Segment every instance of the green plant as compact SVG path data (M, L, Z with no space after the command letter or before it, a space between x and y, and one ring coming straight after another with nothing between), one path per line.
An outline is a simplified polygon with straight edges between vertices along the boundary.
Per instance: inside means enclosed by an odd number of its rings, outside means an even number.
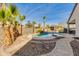
M46 16L43 16L43 23L44 25L43 30L44 32L45 28Z
M33 25L33 33L34 33L36 21L34 19L32 23Z
M5 40L4 38L5 44L6 44L10 45L8 44L12 42L11 40L12 40L16 39L14 38L15 34L14 35L15 31L14 32L15 28L14 30L16 19L16 18L18 15L18 11L16 7L17 6L15 6L11 4L8 5L8 7L6 7L6 4L2 4L2 9L0 11L0 22L2 22L2 25L4 29L4 34L8 34L6 35L5 36ZM12 24L14 27L11 27ZM9 25L6 27L4 26ZM8 42L8 43L7 44L7 42Z
M38 28L37 33L43 32L42 31L42 29L40 28Z
M20 16L22 15L19 16L20 20L21 32L20 34L22 35L22 26L21 22L24 21L25 17L26 16Z

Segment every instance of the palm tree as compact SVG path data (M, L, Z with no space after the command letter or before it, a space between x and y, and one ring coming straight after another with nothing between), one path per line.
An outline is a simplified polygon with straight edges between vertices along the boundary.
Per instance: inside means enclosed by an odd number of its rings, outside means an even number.
M14 24L15 26L16 18L19 14L16 6L15 6L11 4L9 4L8 9L11 15L10 18L12 19L10 19L12 24Z
M43 30L44 32L45 28L46 16L43 16L43 22L44 26Z
M32 23L28 20L27 25L30 29L32 27Z
M41 28L41 24L39 22L38 27L39 28Z
M19 16L20 20L21 32L21 36L22 34L22 26L21 22L25 19L25 16Z
M15 38L16 31L17 29L16 28L16 23L15 25L16 19L16 18L19 14L16 6L11 4L9 4L8 8L10 15L9 22L10 20L11 26L11 33L12 39L13 41L17 38Z
M0 20L2 23L3 28L5 37L4 41L4 45L8 45L12 44L11 34L10 29L10 25L6 23L10 22L8 21L9 19L10 14L9 13L6 7L6 4L4 4L3 3L2 8L0 11Z
M4 27L4 23L5 24L7 19L7 15L5 5L4 3L2 6L2 9L0 11L0 20L2 23L3 28Z
M17 21L15 21L15 28L14 26L15 30L15 36L14 34L16 40L16 36L17 38L19 35L19 28L18 30L19 22Z
M33 34L35 30L35 28L36 21L35 20L32 22L33 26Z
M5 37L4 41L6 45L9 45L14 41L16 32L16 18L19 14L16 6L15 6L11 4L7 5L9 6L7 8L5 3L4 5L3 3L2 8L0 11L0 22L2 22L2 25L4 29ZM8 27L7 24L7 23L9 23ZM6 26L7 26L7 27L6 28Z
M50 25L47 24L46 26L47 28L47 32L50 28Z

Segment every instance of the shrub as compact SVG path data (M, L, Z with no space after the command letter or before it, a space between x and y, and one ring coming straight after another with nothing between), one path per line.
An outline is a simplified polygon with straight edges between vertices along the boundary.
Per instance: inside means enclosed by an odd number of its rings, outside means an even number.
M43 32L42 31L42 29L40 27L37 31L37 33Z

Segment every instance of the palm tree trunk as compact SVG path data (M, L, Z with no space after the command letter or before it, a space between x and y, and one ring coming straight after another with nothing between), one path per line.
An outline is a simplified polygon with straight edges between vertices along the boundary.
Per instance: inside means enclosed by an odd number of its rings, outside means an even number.
M3 42L4 44L4 46L8 46L12 44L13 43L10 30L10 26L6 26L5 24L4 29L5 38Z
M14 27L15 26L11 25L10 30L12 39L13 43L15 39L15 34Z
M21 36L22 34L22 24L21 26Z
M45 31L45 21L44 24L43 31Z
M18 36L21 35L22 29L21 28L21 24L18 25L16 30L18 31Z
M34 26L33 24L33 26L33 34L35 29Z

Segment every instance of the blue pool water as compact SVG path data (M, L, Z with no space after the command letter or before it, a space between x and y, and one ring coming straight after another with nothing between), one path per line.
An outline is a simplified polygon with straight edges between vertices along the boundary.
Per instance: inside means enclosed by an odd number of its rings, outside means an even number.
M48 32L44 33L41 33L33 35L33 37L41 38L45 38L49 37L53 36L51 37L56 36L62 36L62 33L57 33L53 32L47 33Z
M32 36L34 37L36 37L45 38L53 35L52 34L52 33L42 33L38 34Z

